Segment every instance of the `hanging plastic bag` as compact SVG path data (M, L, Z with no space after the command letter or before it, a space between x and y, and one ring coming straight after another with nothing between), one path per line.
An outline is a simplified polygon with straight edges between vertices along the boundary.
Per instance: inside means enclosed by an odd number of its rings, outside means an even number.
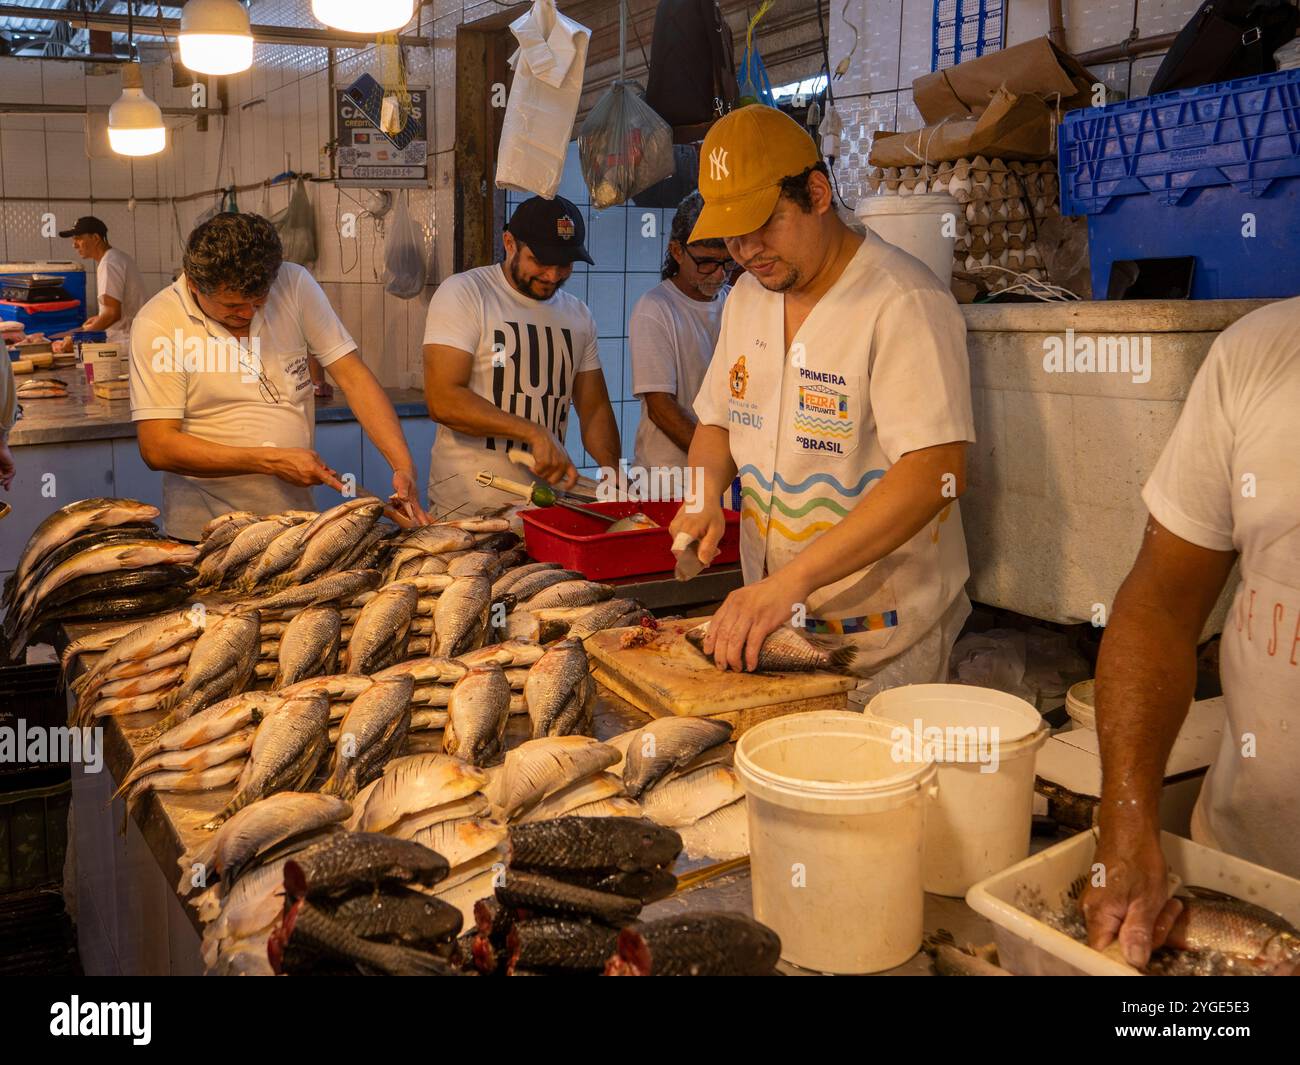
M590 30L558 12L554 0L536 0L530 10L509 25L520 46L510 59L514 74L498 149L497 187L527 192L553 200L558 190L582 88Z
M388 228L385 246L385 270L384 277L385 291L401 299L412 299L422 294L425 285L426 273L422 244L408 208L408 192L404 190L396 202Z
M615 81L607 93L593 108L583 123L578 139L581 165L594 207L602 209L622 204L631 197L671 176L674 171L673 130L643 99L639 85L626 81Z
M740 96L739 105L743 107L754 104L761 104L772 107L777 106L769 77L762 59L754 45L753 37L756 26L773 5L774 0L765 0L756 14L749 22L746 35L746 46L741 58L737 75Z
M280 235L284 260L310 267L315 263L317 256L317 246L314 225L315 220L313 209L307 194L305 178L299 176L287 207L270 218Z

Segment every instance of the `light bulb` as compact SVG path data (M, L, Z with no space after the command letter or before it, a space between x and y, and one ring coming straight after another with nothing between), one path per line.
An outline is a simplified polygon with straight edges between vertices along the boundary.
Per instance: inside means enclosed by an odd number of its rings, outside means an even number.
M414 0L312 0L312 13L318 20L335 29L364 34L375 34L395 31L402 28L412 19L414 12Z
M108 114L108 134L111 148L120 155L145 156L160 153L167 143L161 109L143 91L141 69L138 64L130 63L123 67L123 94L110 108Z
M178 39L182 63L193 72L215 75L228 75L249 69L252 63L253 41L248 13L238 0L189 0L182 10L181 26Z

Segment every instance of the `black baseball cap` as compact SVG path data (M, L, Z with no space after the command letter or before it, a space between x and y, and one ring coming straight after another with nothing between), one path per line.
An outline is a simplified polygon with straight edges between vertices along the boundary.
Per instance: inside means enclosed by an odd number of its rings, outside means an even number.
M72 228L59 231L58 235L63 238L94 234L106 238L108 231L104 222L95 216L84 216L77 219Z
M565 265L581 260L594 265L594 261L585 248L585 225L581 210L567 199L558 196L550 200L535 195L518 206L505 228L518 240L527 245L539 263L550 266Z

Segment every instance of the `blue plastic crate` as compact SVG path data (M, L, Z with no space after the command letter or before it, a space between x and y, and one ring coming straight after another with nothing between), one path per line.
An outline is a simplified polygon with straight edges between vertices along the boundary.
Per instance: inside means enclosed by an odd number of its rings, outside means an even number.
M1099 299L1105 293L1112 263L1118 260L1194 256L1193 299L1283 297L1300 294L1300 259L1294 243L1300 231L1300 70L1294 69L1067 113L1058 131L1062 214L1088 216L1093 289Z

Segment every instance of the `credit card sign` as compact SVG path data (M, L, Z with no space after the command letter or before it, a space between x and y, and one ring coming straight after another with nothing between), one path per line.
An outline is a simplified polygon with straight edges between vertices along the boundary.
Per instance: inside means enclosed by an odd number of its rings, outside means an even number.
M429 187L427 118L428 90L410 88L411 108L407 122L400 134L390 137L378 128L379 111L382 104L382 90L374 83L377 92L364 95L349 89L336 89L336 124L338 143L335 159L335 178L339 184L369 187Z

